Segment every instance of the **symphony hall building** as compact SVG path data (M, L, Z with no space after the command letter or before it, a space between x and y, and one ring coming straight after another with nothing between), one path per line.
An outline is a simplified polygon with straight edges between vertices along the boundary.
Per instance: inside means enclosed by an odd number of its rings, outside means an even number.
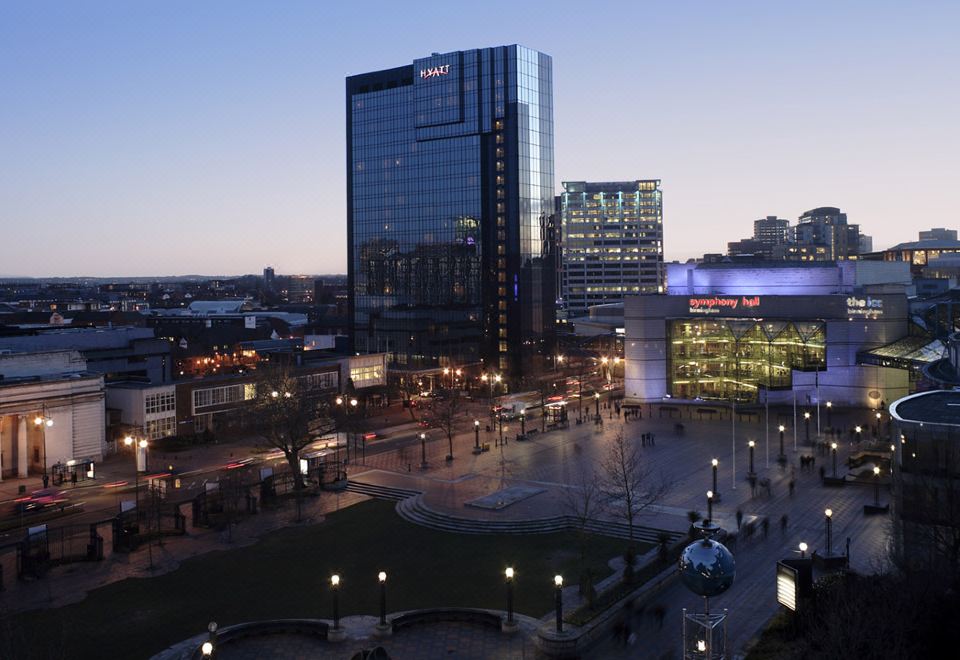
M734 401L752 404L799 402L805 405L827 400L839 405L881 406L908 394L909 372L869 360L870 352L895 343L908 335L908 308L906 290L911 278L906 265L844 261L799 264L787 262L668 264L668 294L627 297L624 310L625 354L625 395L628 401L647 402L665 399Z

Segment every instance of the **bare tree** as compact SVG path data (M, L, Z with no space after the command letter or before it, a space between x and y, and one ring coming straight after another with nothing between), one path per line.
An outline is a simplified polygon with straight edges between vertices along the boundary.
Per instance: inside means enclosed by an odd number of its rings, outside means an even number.
M434 401L426 422L433 428L441 429L448 441L448 461L453 459L453 445L452 440L456 430L456 417L460 410L459 393L455 390L449 390L446 394L446 399Z
M605 456L601 459L599 477L601 490L607 499L607 509L614 515L625 520L628 527L630 544L627 551L628 567L635 552L634 542L636 520L645 509L661 500L669 490L669 483L660 475L654 475L652 469L644 463L637 447L626 440L622 432L618 432L610 443Z
M560 495L564 508L573 521L578 538L581 581L581 591L589 579L585 574L586 567L586 552L589 533L587 529L590 521L595 520L601 511L601 492L597 476L593 471L589 471L581 463L573 484L560 490Z
M329 403L318 393L306 387L301 379L296 378L288 367L271 367L258 369L256 384L255 426L267 444L282 451L292 473L296 489L299 491L305 486L299 464L300 452L310 444L312 435L324 435L335 432L336 425L331 414Z

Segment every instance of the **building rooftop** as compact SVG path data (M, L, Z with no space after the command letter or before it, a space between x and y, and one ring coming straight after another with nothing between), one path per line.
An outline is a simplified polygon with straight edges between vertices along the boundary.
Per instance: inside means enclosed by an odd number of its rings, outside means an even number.
M960 426L960 391L950 391L941 390L911 395L895 402L890 407L890 414L895 418L903 421L927 424Z
M904 250L919 250L934 249L932 250L953 249L960 250L960 240L938 239L925 239L927 240L912 241L899 244L887 249L883 252L888 252Z

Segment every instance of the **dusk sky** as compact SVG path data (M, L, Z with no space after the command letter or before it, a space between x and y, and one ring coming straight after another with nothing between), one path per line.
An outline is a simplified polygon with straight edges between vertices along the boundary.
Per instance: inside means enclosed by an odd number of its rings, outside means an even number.
M806 209L839 205L879 249L915 238L919 229L960 226L960 2L500 2L239 2L47 2L7 0L0 5L0 231L3 247L0 276L125 276L252 273L272 264L280 274L346 272L344 77L405 64L432 52L519 43L553 55L557 181L661 178L664 198L665 253L668 261L724 251L727 241L751 235L753 219L774 214L794 220Z

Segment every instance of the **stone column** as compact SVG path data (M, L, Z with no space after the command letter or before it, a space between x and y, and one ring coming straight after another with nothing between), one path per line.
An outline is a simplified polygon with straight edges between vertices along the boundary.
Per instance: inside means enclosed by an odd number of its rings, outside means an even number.
M19 478L24 478L28 476L28 463L27 418L20 414L17 435L17 472Z

